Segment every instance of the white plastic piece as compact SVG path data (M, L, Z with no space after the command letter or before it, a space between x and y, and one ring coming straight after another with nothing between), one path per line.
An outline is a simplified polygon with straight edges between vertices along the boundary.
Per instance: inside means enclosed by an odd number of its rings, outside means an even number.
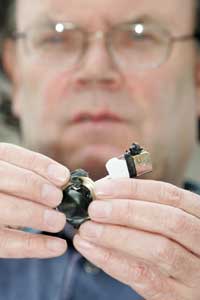
M119 178L130 178L126 162L124 159L112 158L106 164L106 168L110 176L109 177L114 179Z

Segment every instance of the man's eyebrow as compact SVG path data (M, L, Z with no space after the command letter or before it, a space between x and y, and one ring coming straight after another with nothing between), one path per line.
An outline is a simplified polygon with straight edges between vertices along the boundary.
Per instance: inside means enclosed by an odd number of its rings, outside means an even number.
M151 25L151 24L159 26L167 25L165 21L160 18L145 14L139 16L124 18L122 20L118 20L114 25L126 23L139 23L144 24ZM69 20L71 19L66 20L68 19L59 18L58 16L54 16L46 14L42 14L36 18L32 23L28 25L28 29L30 27L48 26L52 26L58 23L72 22ZM112 26L109 21L107 23L111 25Z
M163 21L161 18L155 17L148 15L140 15L142 16L130 17L128 18L123 21L125 23L133 23L150 24L154 24L159 26L163 25L164 22Z
M53 25L57 23L57 22L56 18L55 20L51 17L46 14L42 14L38 16L36 17L38 18L36 18L29 23L28 22L27 27L26 29L32 27L30 28L35 27L44 26ZM62 22L61 20L60 22Z

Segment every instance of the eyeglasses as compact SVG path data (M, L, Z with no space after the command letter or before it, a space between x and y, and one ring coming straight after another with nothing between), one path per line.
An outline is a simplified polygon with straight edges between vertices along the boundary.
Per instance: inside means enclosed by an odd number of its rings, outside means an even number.
M170 55L175 42L182 42L200 37L194 34L173 37L168 31L153 24L133 23L125 23L114 26L107 32L99 31L91 33L72 23L66 22L64 23L59 23L32 28L26 32L16 32L13 36L16 40L23 39L28 53L34 55L40 59L40 63L57 65L61 64L68 68L80 63L87 51L93 39L102 39L107 50L114 61L120 68L126 71L136 70L143 70L155 68L166 62Z

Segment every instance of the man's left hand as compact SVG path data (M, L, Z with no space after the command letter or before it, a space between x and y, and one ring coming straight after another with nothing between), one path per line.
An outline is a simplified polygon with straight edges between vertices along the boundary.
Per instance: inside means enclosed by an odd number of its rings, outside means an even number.
M94 264L116 279L128 285L147 300L200 300L200 196L167 183L149 180L133 179L104 179L96 183L96 190L97 200L92 202L89 208L90 221L81 226L79 232L74 239L74 245L81 254Z

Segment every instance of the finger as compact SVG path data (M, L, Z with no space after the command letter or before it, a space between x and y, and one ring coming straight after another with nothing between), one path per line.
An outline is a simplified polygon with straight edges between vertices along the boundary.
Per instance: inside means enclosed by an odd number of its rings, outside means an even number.
M6 162L0 161L0 192L10 194L18 197L37 202L44 204L48 206L55 207L61 203L63 196L62 190L54 185L50 183L45 179L37 174L31 171L20 168L10 164Z
M59 238L55 238L44 235L32 234L25 232L7 229L0 229L0 257L3 258L48 258L62 255L66 251L67 247L66 241Z
M183 211L183 210L166 205L134 200L124 200L93 201L89 208L89 214L92 220L104 223L120 225L160 234L176 241L191 251L200 256L200 219Z
M65 215L55 210L46 207L36 203L22 199L17 198L9 195L4 195L0 193L0 225L7 225L13 227L28 227L40 230L54 233L61 231L64 227L66 223L66 219Z
M74 239L74 244L77 250L87 259L95 265L100 268L105 272L116 279L128 285L136 291L136 292L147 300L164 300L175 299L179 300L188 299L192 299L185 296L189 294L189 289L183 286L171 278L165 276L157 270L151 266L151 267L146 263L134 258L130 258L118 252L112 250L99 247L84 240L77 234Z
M196 257L178 244L177 244L172 241L161 236L136 230L118 226L106 225L91 222L87 222L80 227L79 233L82 238L100 246L125 253L125 254L133 256L146 261L151 264L156 266L164 274L166 274L175 278L181 282L188 285L193 284L198 280L199 282L200 270L200 259Z
M150 180L132 179L103 179L96 182L95 193L98 199L131 199L157 203L164 204L175 207L179 208L199 218L200 218L200 195L198 195L180 188L168 183Z
M50 181L60 187L64 186L68 182L70 175L70 173L68 169L60 164L49 158L39 153L34 152L18 146L10 144L4 143L0 143L0 160L13 164L17 166L31 171L36 173Z

